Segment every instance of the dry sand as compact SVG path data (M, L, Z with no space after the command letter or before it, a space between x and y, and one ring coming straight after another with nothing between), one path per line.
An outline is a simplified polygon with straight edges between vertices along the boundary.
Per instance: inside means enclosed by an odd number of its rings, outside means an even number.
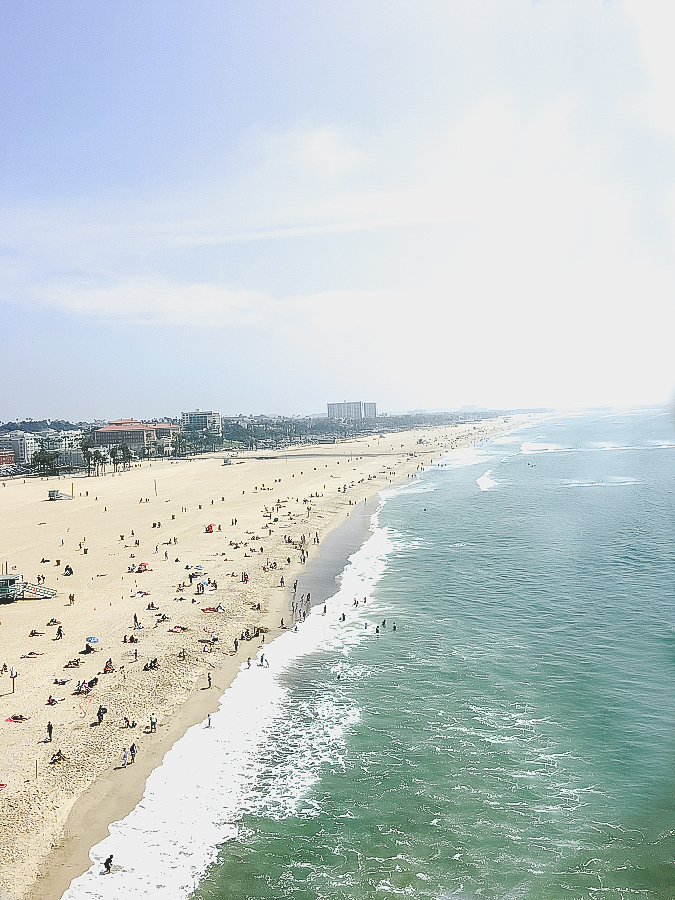
M304 573L299 540L313 561L322 540L383 487L406 478L450 448L479 441L491 433L520 425L524 419L430 429L267 453L242 453L225 467L222 454L184 461L153 460L119 473L96 477L12 480L0 487L0 551L2 564L34 584L39 573L58 595L0 605L0 663L19 669L14 695L8 673L0 675L0 784L0 877L0 898L47 900L60 897L72 878L89 867L88 849L106 835L108 824L125 816L140 799L146 778L177 738L217 707L218 698L248 656L254 657L261 640L243 641L235 655L233 641L247 628L268 628L267 642L279 634L281 617L289 621L289 586ZM202 578L216 580L217 589L197 597L195 585L176 590L196 565L203 565ZM139 749L135 764L121 769L121 752L134 741ZM100 679L88 696L72 694L79 679ZM205 627L214 628L219 638L211 653L204 652ZM70 492L74 485L73 500L47 501L48 489ZM98 653L81 655L88 636L99 637ZM45 624L54 616L63 625L64 639L56 640L56 627ZM128 573L128 566L147 561L150 572ZM51 754L60 748L68 760L50 765ZM157 733L149 734L149 714L158 716ZM95 715L100 704L109 710L100 726ZM19 725L4 720L17 713L29 719ZM101 674L109 656L116 667L112 674ZM158 669L143 672L144 664L157 657ZM205 614L201 609L221 604L225 611ZM67 661L81 658L80 668L63 669ZM45 742L48 720L54 727L52 743ZM133 646L122 641L132 632L140 641ZM138 723L134 729L123 727L123 716ZM180 634L168 630L178 624L188 629ZM63 576L66 563L73 567L73 576ZM144 627L132 628L135 613ZM158 612L171 618L157 625ZM207 689L207 673L211 673L213 688ZM29 638L31 628L45 634ZM50 694L60 702L47 705ZM151 601L159 610L146 610Z

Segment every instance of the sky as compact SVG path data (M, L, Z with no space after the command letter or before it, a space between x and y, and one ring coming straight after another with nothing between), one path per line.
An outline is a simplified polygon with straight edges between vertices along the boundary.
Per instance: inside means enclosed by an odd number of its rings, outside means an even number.
M675 389L675 58L671 52L672 4L663 0L185 0L4 0L0 6L0 319L2 326L0 421L29 417L80 420L165 416L200 407L224 413L304 415L325 412L327 401L376 401L380 410L608 406L667 402Z

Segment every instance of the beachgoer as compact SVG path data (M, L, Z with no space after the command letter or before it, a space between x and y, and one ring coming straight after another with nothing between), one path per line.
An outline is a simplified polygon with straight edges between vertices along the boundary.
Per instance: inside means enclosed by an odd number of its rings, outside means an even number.
M208 688L210 689L212 686L212 681L211 674L209 673L207 673Z
M46 725L47 731L47 741L50 742L52 741L53 727L53 726L50 720Z
M130 761L132 765L135 761L135 757L138 749L134 742L132 744L129 749L130 755Z
M113 856L112 854L105 860L104 864L105 874L111 874L111 871Z
M157 718L157 717L154 713L150 715L150 729L151 733L152 733L156 732Z
M122 752L122 767L126 767L128 762L128 756L126 748L124 748Z

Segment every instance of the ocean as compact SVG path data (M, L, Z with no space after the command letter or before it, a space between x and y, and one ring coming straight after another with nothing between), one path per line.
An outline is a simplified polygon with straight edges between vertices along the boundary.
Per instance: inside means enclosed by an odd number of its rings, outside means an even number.
M271 668L255 666L239 675L210 720L189 730L149 779L143 801L93 852L97 864L72 883L63 900L116 897L209 900L309 900L517 898L537 899L675 898L675 427L666 410L656 408L553 417L469 449L452 452L410 481L384 491L367 542L349 559L334 596L266 648ZM112 851L121 869L102 879L100 862Z

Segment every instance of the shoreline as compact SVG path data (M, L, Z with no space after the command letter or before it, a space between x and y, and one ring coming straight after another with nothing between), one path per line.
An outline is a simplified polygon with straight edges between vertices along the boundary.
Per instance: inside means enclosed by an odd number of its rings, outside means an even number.
M120 780L114 770L99 778L75 803L66 822L63 838L45 860L46 875L39 878L23 900L60 900L72 881L91 866L90 850L109 834L110 825L125 818L142 801L148 776L162 764L166 754L186 733L191 727L204 721L208 715L218 711L222 695L231 685L243 666L243 658L232 655L213 675L213 686L218 691L199 690L191 694L180 708L174 720L169 723L156 746L143 760L138 756L133 769L128 766L124 776L123 791L119 789ZM298 593L304 583L312 592L312 608L325 602L339 590L338 579L351 557L371 536L370 519L378 504L379 489L366 502L347 510L347 517L329 532L318 553L309 560L304 571L298 575ZM285 590L276 612L292 621L291 606L294 594L290 588ZM99 807L105 807L108 821L104 821L96 814ZM285 631L275 628L274 638L280 637ZM359 511L355 517L352 510Z
M298 579L298 592L312 591L313 606L337 592L336 576L343 570L348 557L365 542L377 495L385 487L415 475L419 468L455 447L480 442L494 433L515 429L532 420L515 421L491 420L478 429L440 427L395 435L396 449L390 435L372 453L363 453L366 441L352 441L331 447L303 448L297 457L287 451L271 460L241 459L241 465L209 472L213 480L225 476L235 483L248 485L270 472L304 476L304 484L295 483L293 490L313 494L309 489L319 477L328 489L304 501L308 516L293 523L295 531L310 525L322 536L318 547L308 543L309 557L305 564L284 565L285 588L278 587L276 572L255 588L265 607L255 620L270 630L271 639L282 633L277 623L290 609L292 580ZM195 675L194 668L187 684L169 672L168 685L174 692L151 743L141 731L126 736L142 739L141 750L133 767L127 767L122 774L110 762L76 793L65 817L53 817L38 834L15 834L24 857L33 860L32 875L5 895L12 900L58 900L73 879L90 867L89 849L107 835L110 824L125 817L141 801L148 775L160 765L165 754L193 724L197 724L217 709L222 692L231 684L247 654L226 652L222 648L217 663L208 655L215 690L204 690L204 676ZM348 459L364 478L348 485L348 492L334 496L338 476L331 472L332 485L325 474L318 476L304 472L312 461L329 466L344 464ZM287 552L286 542L271 536L285 526L278 515L264 539L270 555L280 557ZM173 464L176 470L190 470L192 466L160 461L156 467L158 479ZM87 487L101 489L101 479L86 479ZM236 603L231 603L228 614L237 619ZM40 852L45 840L52 842L48 853ZM0 840L6 846L7 830L1 829ZM260 492L254 498L259 521ZM205 658L192 658L203 670ZM0 680L0 698L8 683ZM2 607L3 635L7 607ZM230 633L240 626L229 620ZM242 480L244 466L248 471L249 481ZM187 484L188 494L192 499L194 486ZM196 518L209 518L208 509ZM418 446L419 434L426 443ZM37 482L46 494L46 484ZM1 824L9 824L6 815Z

